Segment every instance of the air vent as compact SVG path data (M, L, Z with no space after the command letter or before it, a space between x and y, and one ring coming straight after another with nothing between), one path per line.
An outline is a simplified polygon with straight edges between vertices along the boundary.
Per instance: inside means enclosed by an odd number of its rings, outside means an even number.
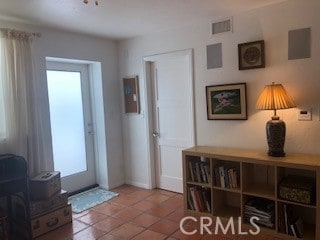
M232 32L232 18L226 18L228 19L224 19L213 22L211 26L211 34L213 35L226 32Z

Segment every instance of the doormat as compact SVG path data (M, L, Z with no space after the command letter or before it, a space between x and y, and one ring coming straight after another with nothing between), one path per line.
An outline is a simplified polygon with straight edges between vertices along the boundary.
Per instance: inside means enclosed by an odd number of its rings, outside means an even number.
M118 194L110 191L105 190L99 187L93 189L91 189L87 191L74 195L68 198L69 203L73 204L72 205L72 211L75 213L79 213L111 199L114 197L118 196Z

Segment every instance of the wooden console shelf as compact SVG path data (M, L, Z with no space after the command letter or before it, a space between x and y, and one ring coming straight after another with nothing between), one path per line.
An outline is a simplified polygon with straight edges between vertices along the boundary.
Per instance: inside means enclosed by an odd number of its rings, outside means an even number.
M270 234L283 239L297 239L294 235L293 231L297 231L298 226L302 221L303 229L303 237L299 239L311 240L320 239L320 188L320 156L316 156L300 154L288 154L284 157L270 157L264 152L214 147L198 146L189 149L183 150L183 172L184 194L184 206L185 212L189 215L218 217L227 219L232 216L237 219L240 217L243 224L248 226L246 216L252 216L250 211L248 205L256 203L260 201L267 204L269 208L268 220L260 225L262 233ZM307 178L314 184L314 199L310 204L283 199L279 195L280 183L289 176L293 176L301 180Z

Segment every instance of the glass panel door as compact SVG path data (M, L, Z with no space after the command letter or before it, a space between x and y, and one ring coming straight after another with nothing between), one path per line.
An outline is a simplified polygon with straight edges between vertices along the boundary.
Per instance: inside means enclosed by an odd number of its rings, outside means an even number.
M47 63L47 82L49 102L52 140L53 154L55 170L61 172L62 182L63 188L69 191L75 191L95 183L93 148L91 115L90 107L89 87L85 70L85 66L75 64Z
M54 156L55 169L60 169L62 177L73 175L73 174L87 171L84 122L83 115L82 93L81 86L81 77L80 72L72 72L47 70L48 87L50 110L53 152Z

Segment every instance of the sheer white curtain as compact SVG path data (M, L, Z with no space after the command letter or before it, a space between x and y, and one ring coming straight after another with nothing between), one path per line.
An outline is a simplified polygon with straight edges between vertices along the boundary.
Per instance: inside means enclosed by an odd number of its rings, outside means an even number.
M43 136L43 129L41 119L41 115L36 98L36 82L34 76L32 62L32 35L28 33L6 29L0 29L0 154L10 153L22 156L28 161L29 175L31 177L44 170L51 170L53 167L52 159L45 159Z

